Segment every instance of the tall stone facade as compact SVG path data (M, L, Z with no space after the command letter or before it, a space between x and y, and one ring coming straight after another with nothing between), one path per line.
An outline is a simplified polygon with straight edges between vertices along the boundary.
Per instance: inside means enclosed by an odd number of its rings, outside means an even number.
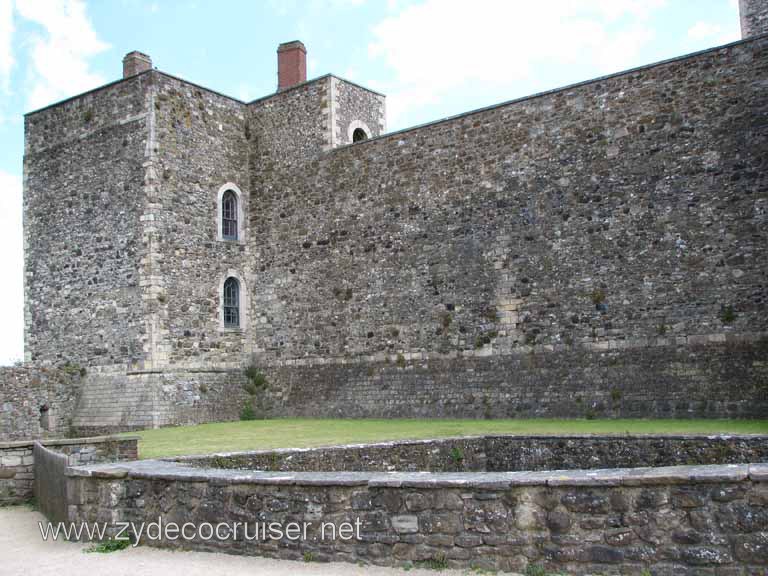
M768 2L765 0L739 0L742 37L746 38L751 36L755 36L768 33Z
M267 375L258 406L265 414L492 417L526 415L765 416L768 410L767 232L767 36L758 37L386 135L384 96L331 75L288 87L248 104L151 69L26 116L25 172L26 360L43 366L71 362L88 367L74 425L91 431L235 418L251 397L243 391L243 367L253 365ZM238 327L225 322L224 285L229 277L240 285ZM222 234L223 197L230 192L237 197L237 239Z

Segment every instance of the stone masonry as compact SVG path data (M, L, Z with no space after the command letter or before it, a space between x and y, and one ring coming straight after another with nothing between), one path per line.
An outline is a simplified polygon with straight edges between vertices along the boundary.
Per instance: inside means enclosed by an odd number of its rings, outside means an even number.
M0 506L27 502L33 497L33 486L35 478L33 449L34 441L27 440L11 442L0 442ZM138 458L138 437L101 437L70 439L43 440L42 444L58 453L65 455L69 466L86 465L107 462L134 460Z
M621 469L566 472L433 473L340 472L255 472L190 468L177 463L144 461L67 469L69 520L116 523L192 523L200 529L189 539L166 537L149 540L144 532L140 543L160 547L213 551L309 561L339 561L404 567L418 565L495 570L585 574L636 575L648 571L656 576L763 575L768 564L768 465L758 464ZM275 523L285 531L291 522L306 523L306 538L299 527L298 539L276 534L254 538L256 522ZM357 535L353 530L346 539L322 527L326 522L338 527L344 522L360 525ZM213 529L222 522L231 529L239 521L239 537L217 538ZM250 524L250 539L242 525ZM210 539L202 527L210 525Z
M126 78L25 116L25 341L28 361L35 366L83 365L88 371L72 423L83 430L127 429L236 418L245 403L243 369L251 364L267 376L259 407L263 415L469 417L557 416L764 417L768 412L768 249L768 90L768 37L764 25L765 2L742 0L745 40L386 135L384 96L332 75L288 86L248 104L151 68L145 55ZM238 197L238 239L222 237L220 197L227 189ZM232 277L241 285L238 326L224 326L223 286ZM368 139L351 143L357 128Z

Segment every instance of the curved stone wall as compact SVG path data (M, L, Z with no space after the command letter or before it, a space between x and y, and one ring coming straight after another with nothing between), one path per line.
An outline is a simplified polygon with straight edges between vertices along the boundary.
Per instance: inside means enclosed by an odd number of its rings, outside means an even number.
M69 512L71 521L110 522L116 534L116 522L144 523L139 541L153 546L227 552L309 561L342 561L381 565L470 567L521 572L533 566L549 571L576 574L639 574L648 569L653 575L762 574L768 564L768 464L752 464L623 469L564 472L442 473L354 472L253 472L195 468L175 462L143 461L133 463L68 469ZM258 533L258 522L273 524L286 531L282 537L246 538L241 524L250 523L252 536ZM214 527L229 526L241 523L240 537L213 537ZM169 522L178 527L188 522L193 539L168 536ZM348 540L325 529L345 523L358 528ZM157 540L146 536L148 522L165 526ZM287 535L291 522L303 527L295 539ZM210 526L211 538L204 537L203 526Z

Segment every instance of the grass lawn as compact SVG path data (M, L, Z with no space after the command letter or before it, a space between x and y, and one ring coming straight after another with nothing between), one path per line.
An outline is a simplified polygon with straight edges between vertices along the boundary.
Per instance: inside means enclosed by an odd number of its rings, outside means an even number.
M701 433L768 434L768 420L577 420L552 419L468 420L438 419L430 420L401 419L277 419L218 423L147 430L136 433L141 437L139 449L141 459L229 451L239 451L283 447L305 447L351 443L364 443L400 439L417 439L490 433L525 434L670 434Z

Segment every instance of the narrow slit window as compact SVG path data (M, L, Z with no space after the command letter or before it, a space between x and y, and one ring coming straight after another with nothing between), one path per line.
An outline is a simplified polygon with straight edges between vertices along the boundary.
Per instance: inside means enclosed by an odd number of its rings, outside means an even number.
M223 306L224 326L228 328L236 328L240 327L240 287L239 282L235 277L230 277L224 282L223 297Z
M224 194L222 200L222 235L224 239L233 240L238 240L238 200L236 195L232 190L227 190Z

